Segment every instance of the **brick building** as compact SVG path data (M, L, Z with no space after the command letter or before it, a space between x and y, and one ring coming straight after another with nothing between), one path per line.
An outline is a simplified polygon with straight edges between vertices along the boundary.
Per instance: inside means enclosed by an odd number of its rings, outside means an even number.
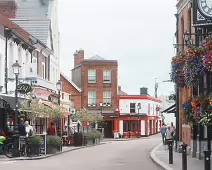
M102 113L103 116L107 116L107 121L106 119L104 124L105 132L105 137L112 137L113 132L114 120L113 115L117 114L118 102L118 96L117 98L118 90L118 62L115 60L107 60L99 56L95 56L88 59L84 58L84 50L79 50L74 53L74 69L72 69L72 80L78 87L82 89L82 94L81 103L82 107L86 108L90 113ZM102 107L101 105L102 102Z
M80 89L70 80L63 74L61 72L60 77L61 82L62 80L62 89L61 102L61 106L65 108L68 112L72 111L73 109L76 110L80 110L81 108L81 89Z

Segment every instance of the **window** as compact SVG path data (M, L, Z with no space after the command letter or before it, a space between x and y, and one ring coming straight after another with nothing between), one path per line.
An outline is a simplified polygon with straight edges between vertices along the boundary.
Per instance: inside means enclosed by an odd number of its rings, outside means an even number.
M134 122L132 122L132 132L136 132L136 123Z
M64 99L64 93L62 93L62 99Z
M88 105L96 105L96 91L88 91Z
M38 63L38 53L39 52L35 51L33 57L32 63Z
M69 100L71 100L71 95L69 95Z
M107 105L111 105L111 91L104 91L103 94L103 103Z
M42 56L42 78L45 79L46 79L46 57L44 56Z
M96 70L88 70L88 83L96 83Z
M130 113L135 113L136 111L136 103L130 103Z
M123 124L123 132L127 132L127 126L125 121Z
M111 70L104 70L103 75L103 82L106 83L111 83Z

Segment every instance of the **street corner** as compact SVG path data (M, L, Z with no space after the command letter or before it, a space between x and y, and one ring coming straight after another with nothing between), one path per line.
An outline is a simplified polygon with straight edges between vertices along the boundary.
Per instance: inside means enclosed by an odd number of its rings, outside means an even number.
M161 167L162 169L167 170L174 170L170 167L165 163L159 159L158 158L156 155L156 153L163 144L160 144L154 148L150 153L150 157L154 163Z

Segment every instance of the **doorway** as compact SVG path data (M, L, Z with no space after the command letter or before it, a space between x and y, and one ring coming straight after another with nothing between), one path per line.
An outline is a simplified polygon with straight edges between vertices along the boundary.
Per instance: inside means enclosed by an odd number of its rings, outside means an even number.
M113 126L112 121L104 121L104 126L103 124L104 128L104 137L107 138L113 138L113 134L112 129L113 131L112 124Z

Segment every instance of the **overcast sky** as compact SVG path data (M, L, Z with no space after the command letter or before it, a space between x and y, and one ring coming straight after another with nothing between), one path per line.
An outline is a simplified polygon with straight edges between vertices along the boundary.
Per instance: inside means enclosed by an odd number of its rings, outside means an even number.
M158 78L159 85L158 94L169 94L174 88L172 83L161 83L162 81L170 79L169 73L170 71L170 62L171 58L174 54L174 50L173 46L175 29L176 23L174 15L176 12L176 0L59 0L59 26L61 37L61 57L60 63L62 72L63 72L70 77L70 71L73 67L73 53L77 50L81 48L85 50L85 58L89 58L97 54L106 59L111 59L118 60L118 70L119 84L126 93L131 94L139 94L139 87L147 87L150 95L154 95L154 88L155 78Z

